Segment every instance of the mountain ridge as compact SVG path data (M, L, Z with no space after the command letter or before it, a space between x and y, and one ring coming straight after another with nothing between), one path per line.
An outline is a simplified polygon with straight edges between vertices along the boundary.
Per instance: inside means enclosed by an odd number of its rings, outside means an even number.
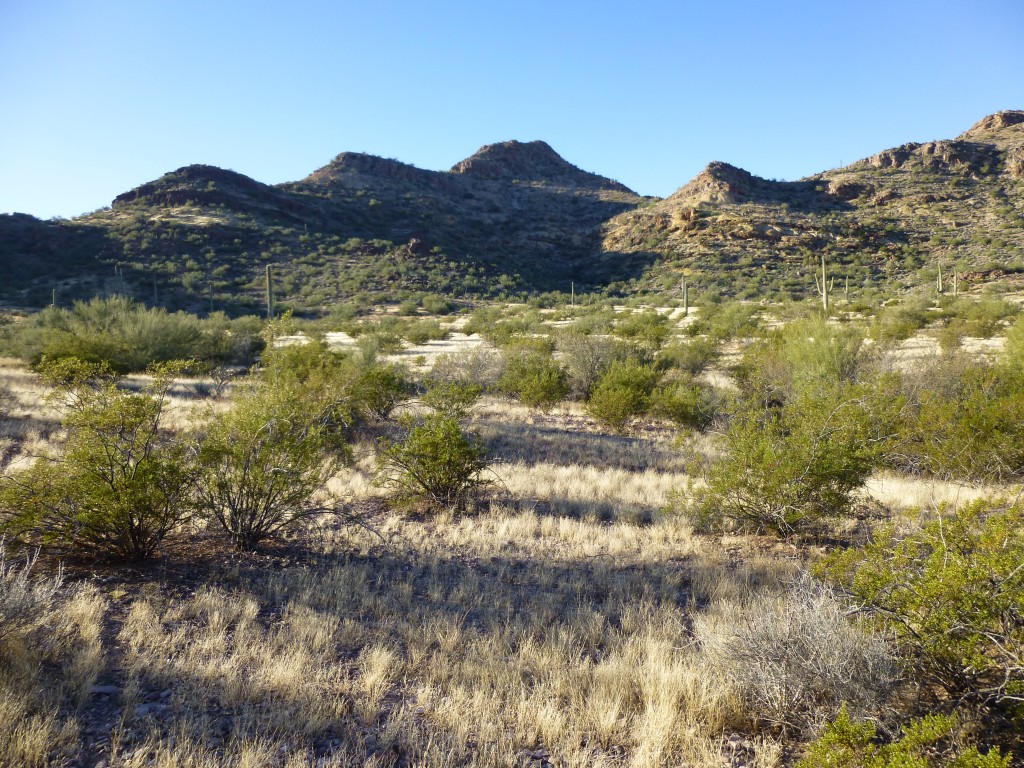
M666 198L643 198L620 183L573 166L543 141L507 141L486 145L445 171L425 170L401 161L346 151L298 181L268 185L237 172L206 165L187 165L117 196L110 207L72 220L47 222L8 215L0 216L0 267L13 277L0 290L0 299L21 304L49 303L54 287L68 300L104 290L113 270L121 286L145 298L151 284L167 306L194 308L225 306L236 312L254 310L261 300L263 268L270 263L282 283L277 295L300 310L320 309L342 300L394 300L419 291L480 298L563 289L571 282L618 293L666 290L686 271L708 290L753 298L806 294L810 268L825 254L856 288L906 288L941 259L976 274L1024 272L1024 110L1007 110L984 117L954 139L904 143L849 164L794 181L766 180L735 166L716 160Z

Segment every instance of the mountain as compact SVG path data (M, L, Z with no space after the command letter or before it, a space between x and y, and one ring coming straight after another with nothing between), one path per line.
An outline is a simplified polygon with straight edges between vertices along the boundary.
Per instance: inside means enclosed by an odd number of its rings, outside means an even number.
M902 289L933 278L941 264L947 276L957 267L970 285L993 280L1019 282L1024 269L1024 111L1004 111L985 118L955 139L905 144L848 165L793 182L766 180L724 163L714 162L670 196L613 217L604 226L598 263L627 268L634 276L633 290L675 286L684 272L692 276L690 281L719 292L751 298L807 295L814 288L812 273L824 254L845 287Z
M239 311L258 309L262 300L264 265L272 264L282 305L313 310L356 297L368 301L393 300L411 292L436 292L451 295L496 296L502 293L567 289L599 242L599 229L607 219L640 203L642 198L617 182L574 167L543 142L510 141L484 147L448 171L427 171L393 160L348 151L300 181L270 186L233 171L202 165L183 167L118 196L109 208L69 221L44 222L22 215L0 216L0 268L20 264L21 270L0 289L0 299L21 304L49 303L53 288L64 301L98 292L126 289L146 301L201 310L214 306Z
M930 280L941 264L946 275L958 268L968 285L994 280L1016 282L1024 272L1024 111L1004 111L984 118L955 139L904 144L843 167L795 181L768 180L726 163L715 161L666 199L645 198L614 181L572 166L543 141L488 144L447 171L426 170L391 159L346 151L300 181L269 186L234 171L201 165L183 167L118 196L110 207L76 219L43 221L21 214L0 215L0 300L19 305L47 305L55 288L60 303L104 292L127 291L148 302L197 310L260 311L265 267L270 264L281 305L316 312L342 301L395 301L420 292L480 298L566 289L570 283L617 293L673 290L684 272L697 289L748 298L804 297L813 290L812 274L823 253L842 284L854 290L898 290Z

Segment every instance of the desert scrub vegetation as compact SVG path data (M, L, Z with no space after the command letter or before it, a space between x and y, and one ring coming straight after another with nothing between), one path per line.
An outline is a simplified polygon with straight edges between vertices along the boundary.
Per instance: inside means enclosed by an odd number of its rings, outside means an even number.
M406 413L397 421L403 435L398 439L382 438L379 447L376 483L390 491L394 503L407 509L418 509L426 512L463 511L474 495L494 481L488 474L492 461L488 458L486 447L460 425L480 395L482 388L474 385L442 381L433 383L419 400L430 411L424 415Z
M960 705L983 704L1019 722L1024 710L1024 617L1020 612L1024 602L1024 547L1019 536L1024 522L1024 508L1019 503L982 499L956 509L941 505L932 515L920 515L912 528L891 524L881 529L867 546L836 552L821 564L821 571L839 585L885 631L895 637L905 651L926 691L930 683Z
M169 436L183 440L200 488L247 473L252 485L234 495L268 503L284 497L270 484L295 482L304 492L269 528L223 525L197 494L190 523L167 534L146 568L72 559L63 582L50 551L22 575L21 559L4 571L41 590L32 619L7 635L0 700L0 763L144 765L341 765L789 766L800 760L839 765L1005 766L1019 747L1017 640L1019 510L990 501L937 513L868 505L866 481L880 468L904 483L997 475L929 464L919 456L956 443L927 422L949 413L985 425L1019 386L1020 324L1012 328L1002 355L988 362L952 354L906 367L894 347L864 341L871 324L794 308L775 331L753 327L753 305L709 306L708 323L720 311L743 340L680 326L659 348L611 333L628 315L597 306L542 313L532 306L478 315L502 330L503 344L440 357L422 380L387 361L377 345L335 352L317 337L329 324L305 327L308 343L269 347L257 369L217 399L197 400ZM569 392L542 409L500 394L508 359L522 352L562 369ZM639 403L618 432L589 412L594 393L617 382L617 407L639 393ZM991 461L1004 461L1001 479L1014 479L1012 417L992 427ZM669 502L717 499L699 530ZM494 493L478 494L476 484L492 461L499 479ZM750 518L729 505L740 494L763 506ZM404 480L408 485L371 485L376 468ZM418 483L435 472L454 495ZM925 409L931 396L951 410Z
M75 359L93 363L102 363L119 373L144 370L153 363L192 359L210 364L251 364L264 346L262 321L254 317L231 320L221 313L215 313L205 320L183 312L170 313L161 308L148 308L122 295L75 302L71 309L51 307L31 316L23 322L3 327L0 337L0 348L35 365L42 360Z
M983 753L974 744L964 744L970 737L964 733L963 723L954 715L931 714L912 721L902 728L898 738L879 744L877 726L869 720L855 721L844 707L822 736L811 744L806 754L797 764L797 768L817 768L824 765L833 768L900 768L905 765L920 768L1010 768L1012 756L1002 754L998 746Z
M123 391L106 365L65 360L44 365L44 376L55 388L52 396L64 410L62 426L67 436L61 450L41 457L26 469L7 474L0 485L0 529L15 540L58 548L67 552L84 551L118 558L143 559L150 556L168 534L188 519L192 510L190 491L195 475L193 466L186 460L186 445L170 436L163 426L171 369L156 369L152 383L142 394Z

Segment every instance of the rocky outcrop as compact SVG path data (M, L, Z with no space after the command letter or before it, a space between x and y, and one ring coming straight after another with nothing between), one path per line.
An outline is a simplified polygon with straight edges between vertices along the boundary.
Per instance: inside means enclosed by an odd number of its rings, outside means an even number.
M1016 110L1008 110L995 113L984 118L976 123L958 138L963 139L977 138L1015 125L1024 124L1024 111Z
M470 157L458 163L450 169L450 173L481 179L536 182L598 190L602 189L635 194L624 185L596 174L586 172L567 162L544 141L527 142L508 141L484 146Z

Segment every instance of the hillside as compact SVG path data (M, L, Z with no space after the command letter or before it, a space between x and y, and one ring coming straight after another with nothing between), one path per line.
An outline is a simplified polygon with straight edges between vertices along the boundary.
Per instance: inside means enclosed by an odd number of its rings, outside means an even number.
M263 307L263 267L271 264L281 306L318 311L342 301L399 300L419 292L478 298L566 289L572 280L585 288L624 293L674 290L685 271L696 289L749 298L805 297L814 289L811 274L824 252L843 288L897 290L931 280L941 263L945 275L958 268L968 287L989 281L1016 282L1024 267L1024 111L1006 111L989 116L953 140L905 144L849 165L796 181L768 180L723 162L714 162L667 199L643 198L617 182L572 166L543 141L489 144L447 171L429 171L391 159L346 151L302 180L270 186L233 171L202 165L186 166L118 196L110 207L73 220L42 221L22 214L0 215L0 302L31 306L47 305L55 288L61 301L124 290L148 302L197 310L258 311Z
M53 286L66 299L102 291L127 289L145 300L191 308L258 309L262 302L264 264L273 265L278 296L285 304L301 309L318 308L358 296L366 300L393 299L414 291L477 296L567 288L582 261L595 250L600 225L616 214L634 207L642 198L620 184L571 166L544 142L509 142L487 146L446 172L424 170L393 160L348 151L300 181L271 186L232 171L203 165L187 166L118 196L110 207L71 221L42 222L24 215L0 216L0 267L12 266L16 278L5 285L0 298L20 303L49 303Z
M989 116L955 139L902 145L840 168L792 182L763 179L724 163L714 162L669 197L611 219L603 229L601 263L621 267L625 262L637 276L637 286L651 288L675 285L684 269L701 285L746 297L805 295L814 288L811 274L823 250L843 284L848 276L850 287L898 289L934 276L941 262L947 275L957 266L969 283L1013 279L1024 269L1024 111L1008 111Z

